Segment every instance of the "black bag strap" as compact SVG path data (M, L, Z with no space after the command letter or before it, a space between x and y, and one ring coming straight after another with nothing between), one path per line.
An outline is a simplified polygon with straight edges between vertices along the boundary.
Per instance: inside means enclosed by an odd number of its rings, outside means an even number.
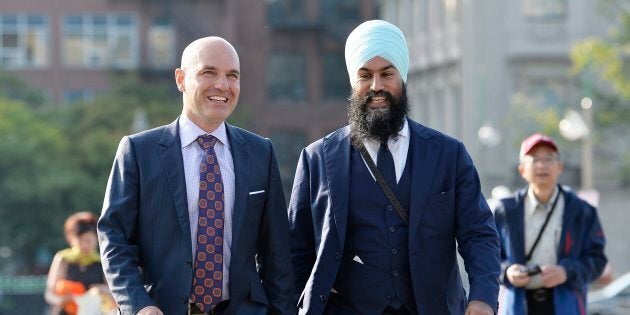
M526 262L530 260L532 257L534 251L539 242L546 227L555 209L560 196L563 192L559 184L558 186L558 193L555 198L551 209L547 215L545 220L532 246L529 252L526 257Z
M385 194L387 198L396 210L398 214L406 225L409 225L408 213L402 206L381 174L378 170L376 165L364 146L360 141L357 145L357 149L358 149L361 155L366 162L373 175L374 175L378 183L382 190Z

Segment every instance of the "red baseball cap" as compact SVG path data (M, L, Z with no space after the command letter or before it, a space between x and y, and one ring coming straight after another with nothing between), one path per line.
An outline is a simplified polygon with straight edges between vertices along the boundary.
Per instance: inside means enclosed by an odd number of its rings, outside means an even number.
M520 152L519 157L523 158L522 157L526 155L535 147L539 145L546 145L551 148L558 153L558 148L553 139L548 136L544 135L540 133L535 133L524 140L521 144Z

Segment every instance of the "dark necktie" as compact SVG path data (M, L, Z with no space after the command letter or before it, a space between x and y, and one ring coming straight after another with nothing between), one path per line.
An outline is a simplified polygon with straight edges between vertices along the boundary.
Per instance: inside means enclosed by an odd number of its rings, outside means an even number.
M224 193L221 173L214 146L218 139L211 135L201 135L196 141L206 153L200 165L199 210L197 232L195 264L191 298L198 308L206 314L222 300L223 266L223 235L224 213Z
M377 168L388 184L393 191L396 186L396 175L393 157L388 147L386 142L381 143L377 156Z

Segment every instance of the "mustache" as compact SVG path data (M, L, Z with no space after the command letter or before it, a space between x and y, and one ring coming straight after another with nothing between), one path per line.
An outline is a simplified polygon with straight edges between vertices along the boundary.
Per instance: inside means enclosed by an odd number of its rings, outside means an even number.
M369 90L366 95L361 101L364 107L376 97L385 97L386 100L391 104L397 102L397 99L390 93L386 91L379 91Z

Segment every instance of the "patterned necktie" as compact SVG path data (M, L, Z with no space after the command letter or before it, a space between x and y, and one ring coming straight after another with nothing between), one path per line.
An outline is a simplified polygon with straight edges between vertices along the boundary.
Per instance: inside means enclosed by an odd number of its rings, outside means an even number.
M192 302L196 304L198 308L206 314L222 300L223 266L223 243L224 203L223 182L217 157L214 148L217 138L211 135L202 135L196 141L206 153L200 165L199 208L197 235L197 242L193 283Z
M393 157L388 147L386 142L382 142L380 146L377 155L377 168L388 184L393 191L396 186L396 175Z

